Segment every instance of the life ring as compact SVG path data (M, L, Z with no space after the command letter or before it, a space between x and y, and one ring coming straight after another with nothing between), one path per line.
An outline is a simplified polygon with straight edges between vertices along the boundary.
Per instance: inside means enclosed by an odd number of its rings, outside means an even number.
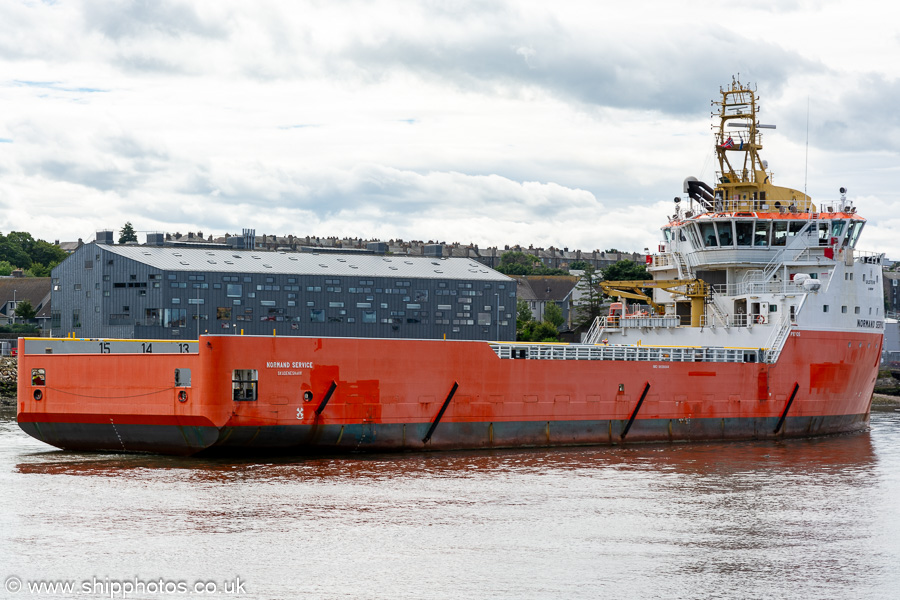
M178 397L178 401L183 403L187 401L188 400L188 396L186 391L185 390L181 390L180 392L179 390L177 397Z
M756 323L759 324L764 324L765 322L765 320L764 316L760 315L757 315L756 319Z

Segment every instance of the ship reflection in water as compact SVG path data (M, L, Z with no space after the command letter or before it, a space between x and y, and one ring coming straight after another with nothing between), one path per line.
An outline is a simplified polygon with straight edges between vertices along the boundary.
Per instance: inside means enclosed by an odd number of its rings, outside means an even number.
M900 527L896 500L900 495L900 412L873 412L870 432L814 439L764 442L307 458L209 459L47 452L44 445L24 435L8 413L0 421L0 484L5 501L0 517L0 561L9 575L28 580L100 578L187 581L224 581L240 577L250 598L593 598L614 594L616 598L687 597L778 598L893 597L900 583Z

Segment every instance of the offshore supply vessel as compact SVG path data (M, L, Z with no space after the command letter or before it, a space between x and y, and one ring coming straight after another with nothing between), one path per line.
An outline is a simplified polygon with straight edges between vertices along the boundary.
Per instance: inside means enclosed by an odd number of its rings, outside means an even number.
M804 192L774 185L767 163L760 158L761 137L756 92L737 80L720 90L715 148L719 166L714 186L689 177L666 226L658 252L647 257L650 281L602 282L604 291L617 299L607 315L598 317L580 344L273 336L202 335L197 341L20 338L17 418L21 429L39 440L64 449L189 454L213 450L276 450L295 452L379 451L603 444L644 441L734 440L808 436L853 431L866 428L883 338L882 255L855 250L865 222L845 195L818 207Z

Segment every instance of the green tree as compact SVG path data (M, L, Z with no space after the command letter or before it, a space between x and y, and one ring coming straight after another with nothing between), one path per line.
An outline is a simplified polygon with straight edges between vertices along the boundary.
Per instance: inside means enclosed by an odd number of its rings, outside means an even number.
M602 277L604 281L621 281L644 280L652 279L652 277L643 264L637 263L630 260L622 260L606 267L602 271Z
M66 256L65 252L57 246L42 240L35 240L30 233L14 231L5 236L0 233L0 274L9 274L6 270L8 264L10 270L18 268L25 271L26 275L41 276L47 276L52 268L64 260Z
M518 251L507 251L502 254L500 263L496 270L507 275L518 275L522 276L532 274L536 266L540 264L540 259L536 256Z
M26 250L22 247L23 235L19 232L11 232L6 236L0 235L0 260L8 262L18 268L26 269L31 266L32 261ZM31 238L30 234L24 234L27 238Z
M26 321L34 319L36 315L36 311L29 300L25 299L16 303L17 304L14 312L16 316Z
M584 271L577 286L578 295L578 299L575 304L575 309L576 313L575 320L576 326L582 326L591 324L595 318L601 315L602 309L602 294L599 288L599 283L601 280L601 276L591 264Z
M555 302L547 302L544 311L544 322L549 323L557 329L564 324L565 320L561 307Z
M557 328L546 321L539 323L532 321L532 325L529 329L529 341L538 342L556 342L559 341Z
M532 275L568 275L568 271L563 269L557 269L543 266L540 259L536 256L518 251L506 251L501 256L501 261L496 270L499 272L509 275L525 276Z
M518 298L517 303L517 313L516 320L517 332L523 328L527 322L532 321L533 317L527 301Z
M137 242L138 240L136 233L130 221L127 221L123 227L120 231L120 236L118 240L118 244L124 244L128 242Z
M33 244L30 251L30 255L33 261L47 267L48 271L63 261L67 256L65 252L58 246L42 240L36 240Z
M5 276L9 276L16 267L6 260L0 260L0 275Z
M33 263L31 267L24 272L26 277L50 277L52 269L57 264L55 263L51 266L45 266L41 264L37 263Z

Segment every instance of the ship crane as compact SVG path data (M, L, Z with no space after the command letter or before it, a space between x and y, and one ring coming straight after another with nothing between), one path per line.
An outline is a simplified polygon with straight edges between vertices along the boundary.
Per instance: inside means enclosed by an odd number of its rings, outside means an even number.
M664 314L665 307L652 300L651 296L641 290L647 289L660 289L675 294L683 295L691 300L691 327L701 327L701 318L704 313L704 305L710 294L710 287L705 281L698 279L690 280L643 280L621 281L603 281L598 284L600 289L606 296L640 300L644 301L651 306L657 314Z

